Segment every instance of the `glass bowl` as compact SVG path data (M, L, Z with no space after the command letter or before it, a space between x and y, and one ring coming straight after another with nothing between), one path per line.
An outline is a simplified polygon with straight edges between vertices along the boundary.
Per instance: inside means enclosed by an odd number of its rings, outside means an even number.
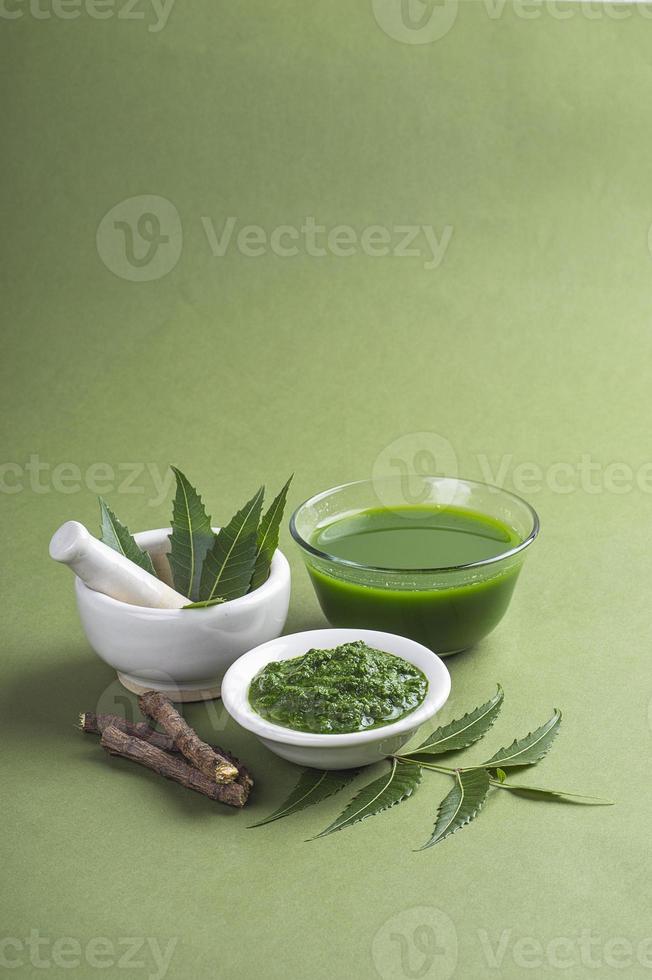
M467 649L492 631L506 612L527 551L539 532L538 515L525 500L500 488L479 482L445 477L409 475L354 482L324 491L303 502L291 517L290 530L301 551L322 610L332 626L376 629L406 636L445 656ZM377 567L330 555L315 545L315 538L328 525L341 518L353 516L371 509L402 510L413 504L469 511L506 524L518 540L493 557L455 566L419 568Z

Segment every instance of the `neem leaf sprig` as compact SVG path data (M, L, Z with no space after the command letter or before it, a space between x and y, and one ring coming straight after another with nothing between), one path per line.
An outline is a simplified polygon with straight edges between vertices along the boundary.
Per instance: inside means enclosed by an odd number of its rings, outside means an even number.
M202 499L185 475L177 467L172 467L176 480L176 487L171 524L169 562L175 589L190 600L186 608L203 608L238 598L261 586L268 577L272 559L278 544L280 526L290 483L290 477L261 519L264 486L216 533L212 529L210 516L206 512ZM149 554L140 548L126 526L117 519L104 500L100 498L101 520L101 540L106 544L153 575L157 574Z
M558 710L541 726L497 752L487 761L476 766L449 768L433 761L443 754L464 750L485 736L498 716L505 696L499 684L496 694L485 703L433 732L416 748L388 758L389 770L362 788L334 821L313 839L323 838L407 800L420 787L423 769L451 776L455 784L439 805L432 834L418 850L429 848L445 839L474 820L482 809L492 789L499 788L536 800L549 800L590 805L611 805L612 801L563 791L511 783L505 770L535 765L547 754L559 730L562 714ZM298 783L286 801L269 817L252 826L261 826L318 803L345 788L357 772L326 772L310 769L303 772Z

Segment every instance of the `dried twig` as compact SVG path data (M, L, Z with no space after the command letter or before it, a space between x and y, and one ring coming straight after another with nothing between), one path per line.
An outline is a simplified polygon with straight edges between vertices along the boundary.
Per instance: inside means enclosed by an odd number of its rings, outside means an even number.
M228 758L217 752L209 745L201 740L194 730L189 726L169 700L157 691L148 691L139 697L139 706L144 713L159 723L166 733L171 736L177 749L201 772L218 783L224 784L233 782L238 777L238 769Z
M102 731L101 744L109 753L123 757L142 765L167 778L208 797L234 807L243 808L248 796L248 787L239 782L227 784L219 784L212 778L194 768L178 755L168 753L137 736L126 734L114 725L110 725Z
M131 722L117 715L109 714L96 714L92 712L85 712L80 715L80 727L85 733L100 734L109 726L113 726L127 735L137 737L155 747L167 752L178 753L180 752L171 736L154 730L148 722ZM248 769L239 760L226 750L216 745L210 745L215 753L229 760L238 770L237 782L246 787L248 791L253 787L253 779Z

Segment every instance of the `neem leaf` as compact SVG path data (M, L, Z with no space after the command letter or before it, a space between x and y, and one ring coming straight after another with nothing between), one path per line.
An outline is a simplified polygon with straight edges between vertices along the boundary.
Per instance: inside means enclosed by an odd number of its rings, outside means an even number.
M301 775L297 784L283 804L268 817L250 826L259 827L292 814L323 801L341 790L358 775L358 770L336 771L326 771L310 769L306 769Z
M172 573L175 589L194 602L198 599L202 567L206 554L213 544L215 536L211 527L211 519L206 513L201 498L185 476L180 470L172 466L176 479L176 493L173 504L172 532L169 537L171 548L168 558Z
M499 768L503 769L536 764L549 750L553 741L557 734L561 720L561 712L556 708L553 715L544 725L519 740L515 740L510 746L501 749L486 762L482 764L482 768Z
M501 788L509 790L516 794L533 797L534 799L549 800L588 805L614 805L613 801L594 797L581 795L564 791L548 789L530 786L514 784L507 781L501 781Z
M447 725L436 730L418 747L409 752L402 752L401 756L439 755L448 752L466 748L484 736L494 723L501 709L504 696L502 687L498 685L496 694L486 703Z
M195 609L212 607L213 606L222 604L226 601L223 597L218 597L210 600L202 600L188 604L182 607L184 609Z
M261 487L254 496L218 533L215 537L213 545L205 557L201 578L199 600L211 600L218 597L228 601L245 595L249 587L256 559L256 549L257 531L265 488Z
M443 840L473 820L477 815L485 801L490 787L490 778L488 773L483 769L464 771L456 771L455 776L456 781L454 787L441 803L439 807L434 832L430 838L419 850L426 849Z
M126 526L122 524L108 506L103 498L99 497L101 516L101 541L154 576L156 573L149 553L140 548Z
M361 790L335 821L313 839L318 839L350 826L361 820L378 813L408 798L416 789L421 779L421 767L410 763L399 762L396 758L391 758L390 770Z
M279 531L285 505L287 494L292 479L292 475L279 493L262 519L258 530L257 541L256 561L250 587L251 592L264 583L268 576L273 555L278 545Z

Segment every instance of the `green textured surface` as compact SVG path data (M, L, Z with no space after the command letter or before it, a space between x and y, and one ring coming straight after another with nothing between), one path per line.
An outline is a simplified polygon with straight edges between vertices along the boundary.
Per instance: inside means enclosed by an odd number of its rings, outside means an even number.
M464 2L448 34L430 44L402 43L380 28L368 2L180 1L158 33L142 20L23 16L2 21L2 277L6 311L1 376L3 482L0 517L4 550L1 716L3 724L2 938L19 941L39 929L48 970L18 944L2 946L16 976L155 976L150 947L120 966L125 936L176 943L167 977L374 978L649 976L650 784L649 557L652 552L649 380L652 264L646 241L652 214L650 108L652 20L626 6L613 15L564 5L564 17ZM618 799L618 807L589 809L494 796L475 824L427 853L412 853L429 833L447 782L432 773L413 800L349 831L307 844L342 809L339 799L259 830L244 829L279 805L296 774L224 718L221 707L190 707L189 721L248 759L258 780L249 814L236 814L114 759L74 729L78 710L113 707L120 690L81 636L69 574L46 559L49 535L66 518L97 524L97 505L86 472L91 463L179 465L200 489L215 522L225 519L265 479L273 491L295 470L290 506L322 487L369 475L388 444L407 435L390 458L439 444L426 431L450 440L462 475L482 478L505 462L501 483L519 487L540 512L543 526L504 622L477 650L449 661L454 690L443 720L505 688L503 716L475 759L543 721L557 704L565 713L561 736L531 782ZM421 224L455 229L442 264L426 270L423 257L340 256L212 255L200 218L210 216L218 229L229 215L266 228L300 224L309 214L328 227ZM136 195L162 195L178 208L184 246L175 268L154 281L127 281L103 265L94 242L101 218L119 202ZM171 497L156 503L150 468L119 492L111 480L97 487L131 529L166 525ZM286 530L281 538L295 571L289 631L324 622ZM65 937L110 940L107 968L54 964L52 943ZM20 471L32 453L51 468L36 480ZM614 462L632 468L642 486L625 489ZM52 472L62 462L82 468L81 490L74 470Z

